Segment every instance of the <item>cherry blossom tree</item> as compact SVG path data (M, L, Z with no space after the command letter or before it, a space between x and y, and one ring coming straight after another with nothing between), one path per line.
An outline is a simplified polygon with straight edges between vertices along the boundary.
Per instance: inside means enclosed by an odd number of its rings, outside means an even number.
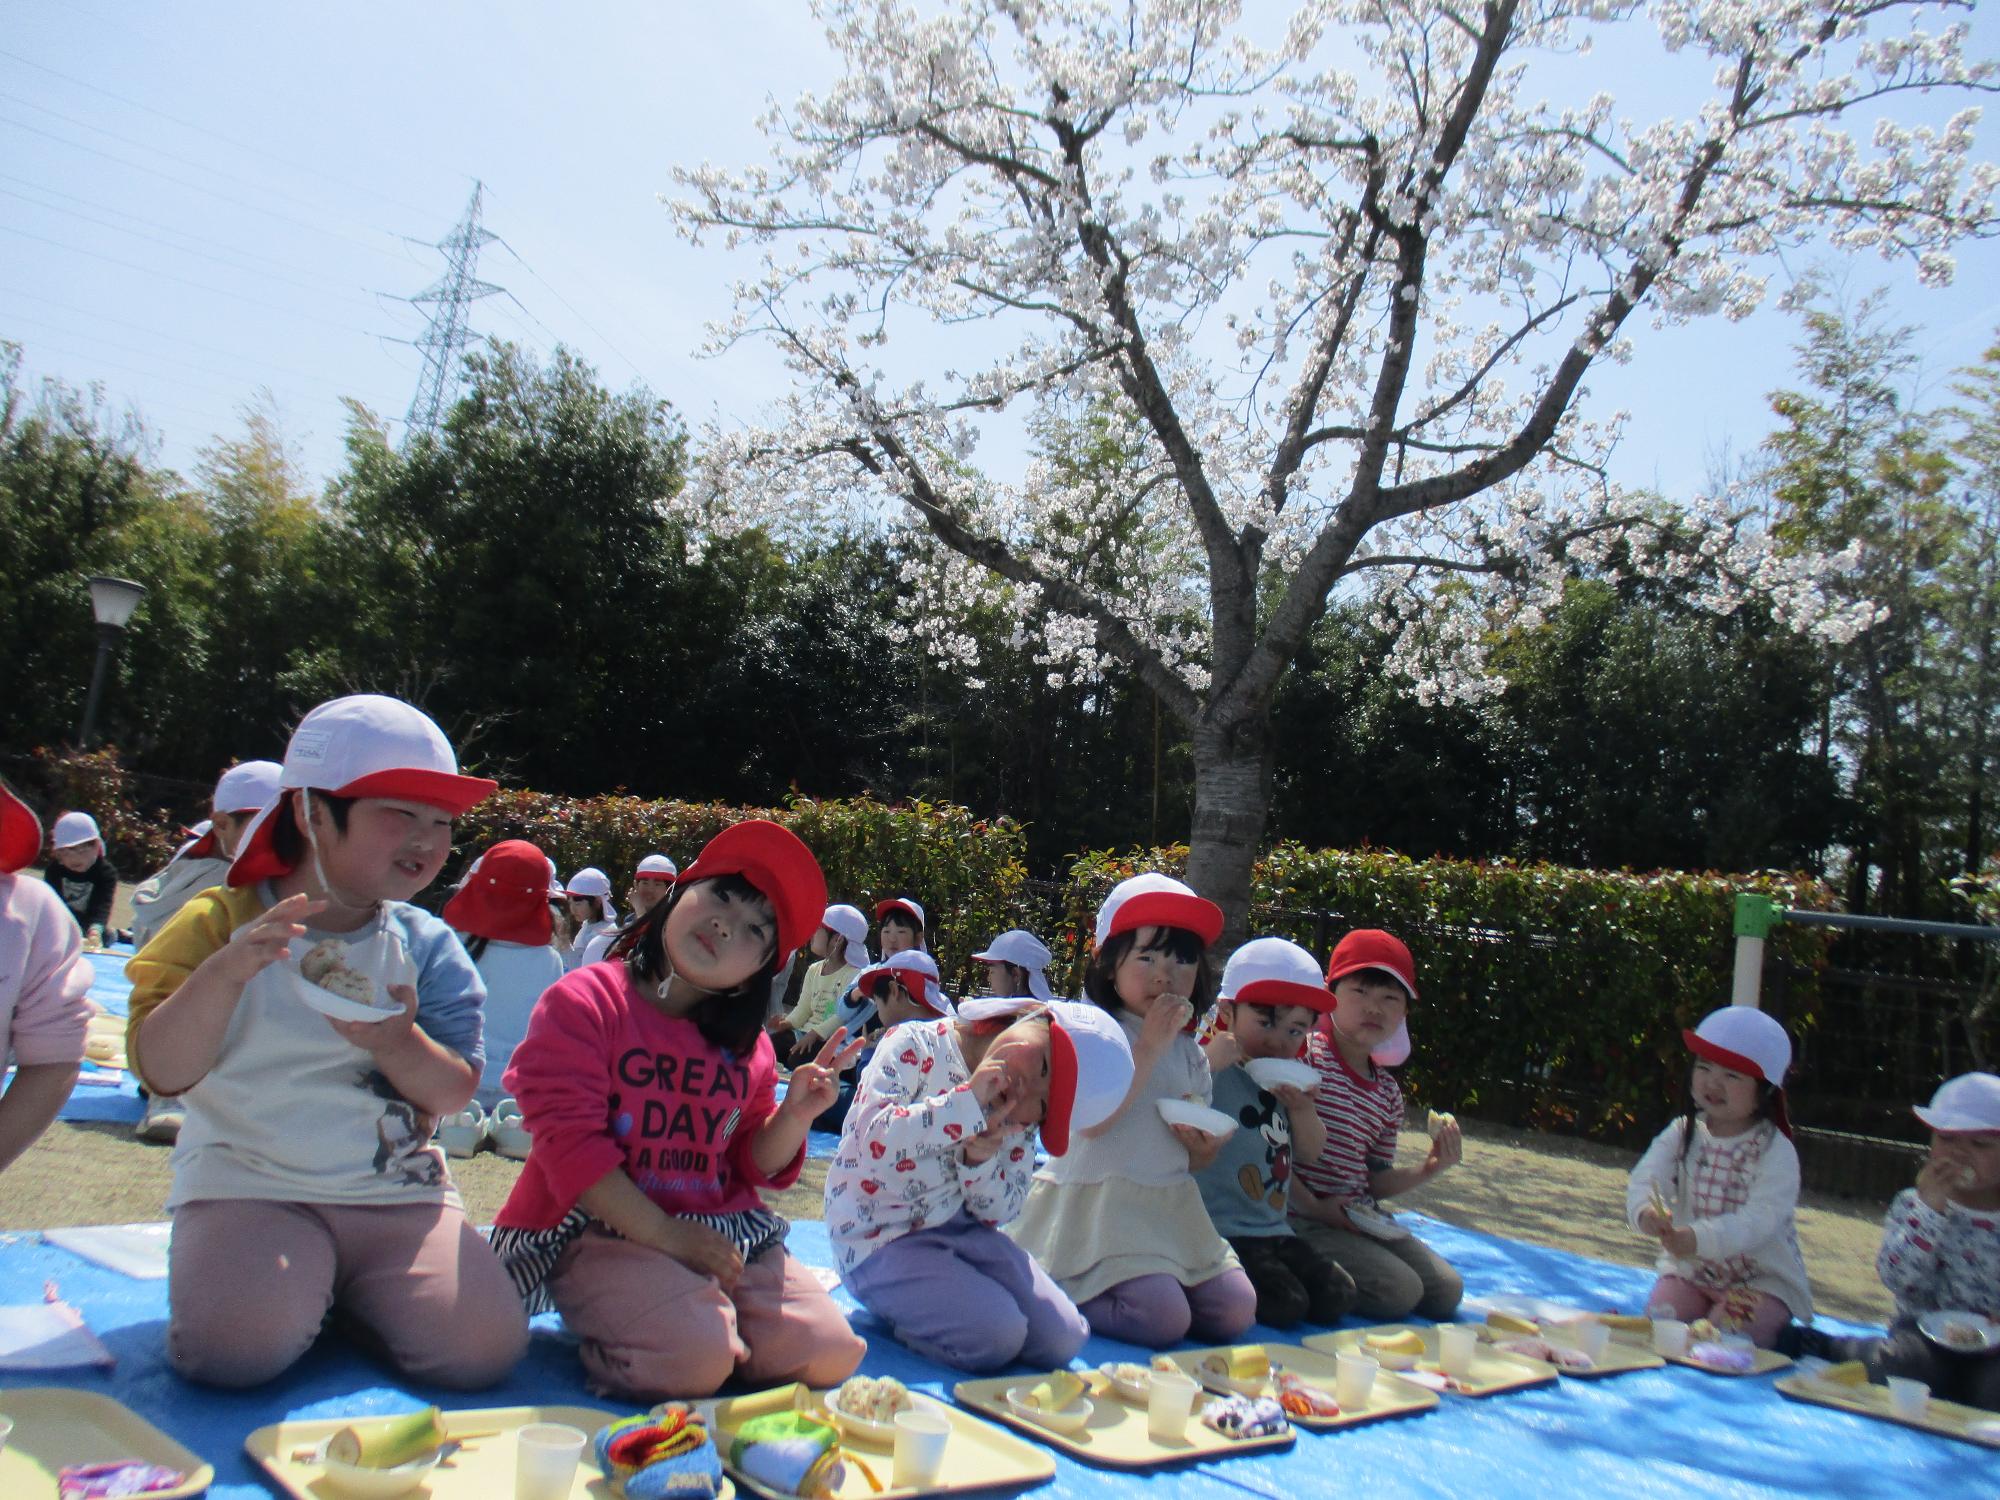
M1996 170L1971 160L1976 108L1939 112L1935 96L1991 92L1996 70L1967 56L1956 6L1877 0L1310 0L1266 38L1228 0L817 0L841 74L828 91L767 112L768 164L678 171L677 221L689 237L762 252L713 348L768 340L791 370L791 387L753 427L710 426L690 500L710 530L900 515L944 546L910 583L919 598L998 600L1037 633L1051 670L1136 672L1189 735L1197 780L1189 880L1223 903L1239 936L1270 793L1272 692L1337 589L1371 590L1418 694L1470 696L1490 689L1482 647L1511 620L1535 618L1576 565L1686 568L1720 610L1756 593L1793 627L1843 639L1873 618L1821 586L1841 560L1785 552L1726 494L1675 508L1612 485L1605 465L1621 419L1585 410L1585 377L1598 361L1627 361L1642 328L1757 307L1777 252L1808 243L1910 263L1927 283L1950 279L1956 242L1993 231ZM1608 94L1590 94L1589 48L1608 39L1649 51L1648 86L1679 98L1668 118L1626 119ZM914 621L947 656L971 649L946 607ZM1095 423L1094 463L1046 437ZM1010 434L1033 451L1011 474L990 456Z

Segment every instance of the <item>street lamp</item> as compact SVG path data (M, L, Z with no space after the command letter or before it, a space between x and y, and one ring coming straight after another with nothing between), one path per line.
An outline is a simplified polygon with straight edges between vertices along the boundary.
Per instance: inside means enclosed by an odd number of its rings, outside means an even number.
M135 581L106 576L96 576L88 580L98 633L98 644L89 690L78 737L80 745L87 750L92 742L105 674L113 647L147 589Z

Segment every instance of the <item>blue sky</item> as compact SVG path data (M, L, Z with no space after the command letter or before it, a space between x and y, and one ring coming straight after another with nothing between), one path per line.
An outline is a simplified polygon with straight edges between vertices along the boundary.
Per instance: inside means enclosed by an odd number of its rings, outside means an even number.
M434 242L462 212L476 177L487 184L486 224L513 249L488 248L480 273L514 294L478 304L473 327L546 350L559 339L583 353L614 386L640 379L690 417L752 415L783 377L768 355L695 358L704 322L726 311L727 258L684 245L658 201L676 164L762 160L754 119L768 97L786 99L832 79L822 37L801 4L740 0L730 5L343 2L317 7L208 1L171 6L102 0L10 0L0 40L0 336L24 344L28 373L102 385L112 402L136 406L160 437L162 461L186 469L211 435L236 428L241 403L266 386L315 483L339 467L344 394L401 419L417 384L420 313L401 301L441 273ZM1718 452L1751 450L1770 425L1764 394L1791 379L1792 321L1770 309L1736 326L1714 319L1663 333L1640 328L1634 365L1595 377L1595 405L1634 411L1615 476L1676 491L1699 486ZM1854 290L1886 285L1899 319L1916 324L1934 389L1983 351L2000 323L2000 257L1991 245L1965 248L1954 288L1926 292L1906 270L1869 259L1846 265ZM1639 99L1647 80L1606 57L1603 87ZM2000 22L1974 18L1987 55L2000 54ZM1991 122L1981 132L1983 155L2000 156Z

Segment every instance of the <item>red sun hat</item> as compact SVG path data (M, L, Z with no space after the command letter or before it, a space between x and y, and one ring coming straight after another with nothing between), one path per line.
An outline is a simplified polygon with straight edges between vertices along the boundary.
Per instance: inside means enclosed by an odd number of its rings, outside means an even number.
M778 932L778 962L782 964L814 935L821 923L828 900L823 872L809 848L785 827L767 820L755 819L736 823L718 833L679 876L679 885L730 874L740 875L768 899L775 913Z
M461 934L531 946L547 945L554 927L546 896L547 878L545 857L537 846L526 840L507 840L489 847L442 910L442 919Z
M335 699L313 708L300 722L287 745L276 795L266 803L246 832L228 873L228 885L243 886L290 872L292 866L279 858L271 842L274 819L289 789L309 789L343 797L398 798L434 806L455 817L491 794L498 784L490 779L459 775L455 751L438 725L414 706L387 696L364 694Z
M1326 982L1330 987L1347 975L1369 969L1381 970L1398 981L1412 1001L1419 996L1414 977L1414 962L1409 948L1399 939L1381 929L1357 929L1344 936L1330 955L1326 971Z
M906 897L896 897L883 900L875 907L875 917L878 923L890 913L899 911L911 917L916 923L920 931L928 933L928 927L926 915L922 906L913 899Z
M1207 946L1217 941L1225 921L1218 905L1199 896L1185 883L1153 871L1133 876L1115 885L1098 910L1095 932L1096 945L1101 948L1111 937L1149 925L1193 932Z
M0 780L0 874L12 874L34 862L41 852L43 841L42 825L32 809Z

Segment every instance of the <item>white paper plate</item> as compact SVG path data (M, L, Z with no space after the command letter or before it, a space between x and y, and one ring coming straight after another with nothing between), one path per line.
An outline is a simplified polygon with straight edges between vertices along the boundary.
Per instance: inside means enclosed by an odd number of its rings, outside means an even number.
M390 984L414 984L418 974L399 937L379 923L374 931L356 942L343 944L342 960L348 968L374 979L377 1005L361 1004L304 978L298 963L318 945L316 941L303 937L294 939L289 946L291 961L287 967L296 996L310 1008L337 1019L366 1022L380 1021L398 1013L400 1007L387 992Z
M1384 1241L1396 1241L1410 1237L1411 1232L1383 1210L1361 1204L1347 1204L1345 1209L1349 1222L1356 1231Z
M360 1500L384 1500L410 1493L422 1485L440 1461L441 1453L435 1450L424 1457L389 1468L370 1468L340 1462L327 1455L322 1443L314 1461L322 1465L325 1475L324 1484L337 1494Z
M1270 1090L1283 1086L1309 1090L1316 1086L1318 1079L1317 1071L1309 1064L1295 1059L1259 1058L1244 1063L1245 1069L1261 1089Z
M1187 1125L1209 1136L1225 1137L1237 1130L1237 1121L1225 1113L1192 1101L1170 1098L1157 1100L1157 1108L1163 1119L1170 1125Z
M1982 1354L2000 1347L2000 1326L1979 1314L1967 1311L1938 1310L1923 1314L1918 1321L1919 1330L1935 1344L1949 1351L1964 1354Z

